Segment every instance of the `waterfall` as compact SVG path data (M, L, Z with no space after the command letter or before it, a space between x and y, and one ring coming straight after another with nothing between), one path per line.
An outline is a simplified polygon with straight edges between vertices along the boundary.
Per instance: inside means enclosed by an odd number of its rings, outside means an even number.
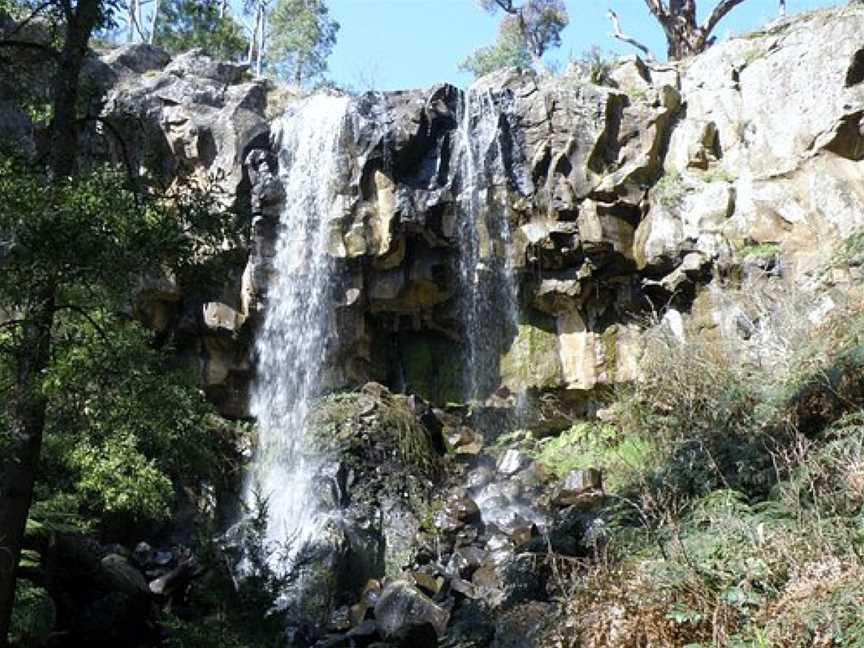
M461 292L460 317L465 328L467 340L467 357L464 393L469 400L481 400L498 386L500 355L516 330L519 320L518 285L513 266L510 215L507 197L508 181L501 141L500 125L502 117L490 92L467 89L462 100L458 144L460 156L461 191L458 199L459 247L458 275Z
M490 92L470 89L464 94L459 132L461 187L459 198L459 281L461 292L460 316L467 336L466 396L470 400L481 401L500 384L500 356L512 342L520 320L518 281L514 265L514 254L508 198L510 187L502 141L502 115ZM470 495L477 504L484 522L505 530L533 524L545 527L546 520L523 501L505 496L508 478L500 477ZM514 423L517 427L522 419L525 395L522 391L516 395ZM487 436L499 433L500 429L488 429L480 418L474 425Z
M320 462L306 441L306 427L311 401L326 385L330 353L334 350L337 336L331 295L336 277L334 260L328 252L333 230L341 214L337 191L347 170L339 154L341 137L347 120L348 98L316 95L293 108L275 124L274 140L279 152L280 177L287 197L280 218L262 328L256 339L257 373L252 388L250 409L258 424L258 444L253 466L247 478L245 497L248 506L255 506L258 493L268 501L268 515L265 542L270 549L277 547L289 557L305 543L314 538L321 523L311 482ZM274 569L281 568L276 558L272 559Z

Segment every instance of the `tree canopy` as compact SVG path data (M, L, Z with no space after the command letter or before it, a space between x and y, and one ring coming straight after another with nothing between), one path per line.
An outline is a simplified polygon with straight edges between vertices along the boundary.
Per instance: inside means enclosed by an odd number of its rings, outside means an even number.
M271 28L270 42L267 51L267 57L277 75L291 80L298 85L320 78L327 72L327 60L335 44L340 25L330 15L326 3L321 0L277 0L270 18Z
M459 68L470 72L478 78L499 69L507 67L530 67L532 60L522 32L514 21L506 20L501 22L498 35L494 44L481 47L459 63Z
M569 21L568 13L562 0L528 0L522 5L516 5L513 0L480 0L481 6L492 14L501 9L505 14L500 24L496 43L478 49L459 64L460 69L471 71L477 77L504 67L515 66L525 67L532 65L543 70L542 56L551 49L560 46L562 30L566 27Z
M241 60L247 53L247 40L242 26L226 10L223 14L217 5L196 0L162 0L159 19L155 23L154 43L172 53L178 53L194 48L200 48L213 57L226 60Z
M92 518L117 515L122 520L157 520L165 516L174 499L172 476L180 474L197 450L180 460L177 451L194 439L206 450L202 435L209 408L193 383L171 367L168 353L132 319L130 300L139 281L149 273L168 271L180 281L195 275L196 267L230 238L232 218L212 202L208 191L180 182L168 193L134 180L123 171L80 159L80 132L96 118L88 112L91 100L82 86L81 73L94 31L112 27L116 5L106 0L52 0L46 3L17 6L18 21L0 25L0 45L10 67L33 68L49 89L41 95L51 146L41 160L4 154L0 158L0 646L6 642L32 503L71 508ZM29 92L29 88L12 87L9 92Z

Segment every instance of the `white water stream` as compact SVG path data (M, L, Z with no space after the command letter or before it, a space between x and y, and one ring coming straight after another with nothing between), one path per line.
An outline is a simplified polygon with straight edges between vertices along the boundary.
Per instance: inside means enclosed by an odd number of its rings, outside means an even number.
M309 98L293 108L275 124L274 143L279 152L280 178L287 196L278 229L264 320L256 339L257 373L252 389L250 409L258 424L258 443L254 462L246 480L245 501L253 509L259 497L266 498L268 515L265 540L273 568L280 572L303 545L317 537L327 519L317 508L313 482L321 461L306 443L306 428L312 399L324 392L338 337L331 290L337 278L335 261L329 253L332 233L342 213L337 190L346 183L347 161L340 146L348 115L349 99L322 95ZM468 91L464 96L458 140L461 180L459 199L459 248L460 314L466 330L468 354L465 371L465 398L482 400L497 386L500 353L515 331L519 317L517 284L512 262L512 245L507 197L507 180L499 129L501 116L491 94Z
M518 285L513 266L510 212L507 203L507 179L500 133L501 116L491 93L468 89L462 101L459 133L460 167L462 185L459 200L459 278L461 293L460 315L466 331L468 357L465 373L465 397L469 400L481 400L499 384L498 363L505 344L514 333L519 321Z
M345 172L340 152L340 141L347 118L348 98L319 95L305 101L276 122L274 140L279 152L279 166L286 199L279 226L263 325L256 339L257 373L251 396L251 414L257 419L259 439L253 467L247 478L245 498L248 507L256 506L256 493L267 500L268 514L265 539L271 552L274 547L286 548L288 558L316 535L320 524L315 497L310 491L319 462L304 440L311 400L323 390L328 366L328 355L337 340L331 293L335 270L334 259L327 253L334 222L340 215L337 192ZM274 555L271 565L279 570L282 557Z

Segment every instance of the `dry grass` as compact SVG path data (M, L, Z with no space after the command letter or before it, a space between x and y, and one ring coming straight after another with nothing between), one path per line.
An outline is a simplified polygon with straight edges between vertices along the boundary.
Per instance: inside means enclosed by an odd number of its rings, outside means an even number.
M751 344L735 347L688 330L685 343L658 326L642 359L642 379L615 404L622 434L652 435L657 451L648 469L632 475L632 487L621 491L620 510L607 512L612 541L596 563L570 570L560 588L566 592L566 621L548 645L600 648L694 647L775 648L815 646L864 646L864 308L863 302L851 300L820 319L811 317L815 301L805 294L755 294L745 318Z

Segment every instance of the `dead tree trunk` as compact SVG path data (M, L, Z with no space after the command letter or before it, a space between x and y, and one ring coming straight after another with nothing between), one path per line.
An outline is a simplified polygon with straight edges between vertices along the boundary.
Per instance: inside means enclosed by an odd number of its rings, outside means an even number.
M698 24L696 0L645 0L648 9L662 27L667 43L667 55L670 60L679 60L702 52L713 43L712 34L716 26L727 14L745 0L720 0L702 25ZM625 36L617 24L617 16L610 11L610 20L614 15L613 24L613 36L641 49L648 49L640 44L634 44L633 40Z

